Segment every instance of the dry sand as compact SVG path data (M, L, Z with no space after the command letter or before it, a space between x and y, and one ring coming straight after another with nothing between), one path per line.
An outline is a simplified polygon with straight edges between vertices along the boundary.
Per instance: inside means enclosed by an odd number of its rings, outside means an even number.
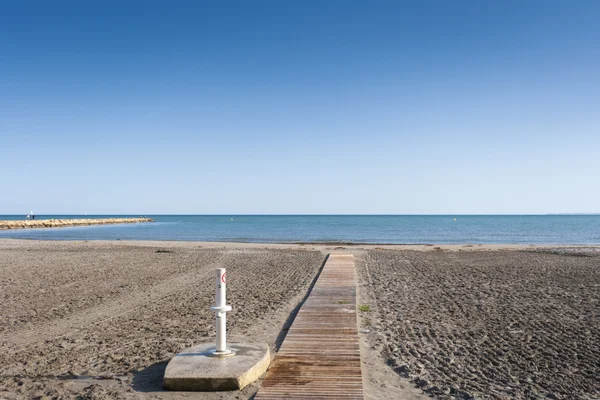
M395 371L437 398L489 398L496 399L519 398L585 399L600 398L600 253L597 248L582 247L523 251L454 252L372 251L362 254L358 269L371 305L371 349L380 350Z
M214 267L226 267L228 272L228 302L234 309L228 316L229 339L269 343L274 348L282 327L297 304L301 301L324 260L324 254L319 251L233 248L171 247L168 243L159 247L112 244L100 242L66 242L0 241L0 289L2 305L0 324L0 398L73 398L78 395L82 398L182 398L190 395L162 392L161 383L166 362L179 351L195 344L214 340L214 313L208 309L214 302ZM248 399L258 388L254 384L244 391L193 395L208 399Z
M214 267L228 267L229 302L234 308L227 321L231 340L266 342L275 350L296 307L300 303L330 250L346 250L355 253L359 275L359 303L371 305L371 311L360 314L365 399L470 398L600 398L600 248L485 245L425 246L264 245L258 244L174 242L69 242L0 240L0 398L15 399L25 398L140 399L250 399L260 386L259 382L240 392L208 393L172 393L161 391L161 379L167 361L182 348L213 340L213 281Z

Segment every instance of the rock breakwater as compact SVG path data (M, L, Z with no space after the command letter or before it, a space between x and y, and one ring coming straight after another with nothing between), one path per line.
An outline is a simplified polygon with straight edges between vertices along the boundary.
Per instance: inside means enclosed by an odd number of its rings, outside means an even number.
M0 230L15 229L42 228L51 228L60 227L79 226L113 224L136 223L154 222L151 218L143 217L138 218L113 218L91 219L59 219L37 220L0 220Z

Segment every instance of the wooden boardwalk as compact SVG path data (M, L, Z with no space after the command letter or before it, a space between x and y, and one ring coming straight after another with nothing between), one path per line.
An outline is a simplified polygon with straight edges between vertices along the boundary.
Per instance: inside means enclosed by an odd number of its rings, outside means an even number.
M329 257L319 277L308 298L299 311L257 395L254 400L291 399L363 399L363 392L359 340L357 329L356 300L356 279L354 259L351 254L333 253Z

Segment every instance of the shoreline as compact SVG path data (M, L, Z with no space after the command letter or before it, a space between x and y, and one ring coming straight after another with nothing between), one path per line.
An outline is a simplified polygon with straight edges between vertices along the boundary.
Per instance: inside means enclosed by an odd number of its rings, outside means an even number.
M311 249L325 251L343 248L354 250L396 250L419 251L490 251L513 250L532 250L550 248L587 248L600 249L600 244L504 244L380 244L323 242L271 243L247 242L207 241L148 240L90 240L58 239L54 240L17 238L0 238L0 243L18 243L22 244L35 242L45 244L68 243L74 244L89 243L97 245L114 246L114 245L144 247L169 247L185 249L204 248L238 248L251 249L255 248L268 249Z

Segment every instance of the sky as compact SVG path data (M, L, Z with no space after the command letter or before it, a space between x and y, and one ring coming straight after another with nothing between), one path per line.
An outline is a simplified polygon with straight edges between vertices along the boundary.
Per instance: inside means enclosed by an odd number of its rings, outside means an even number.
M600 212L600 2L596 1L300 1L126 1L56 1L3 2L0 6L0 214L143 214L524 214Z

